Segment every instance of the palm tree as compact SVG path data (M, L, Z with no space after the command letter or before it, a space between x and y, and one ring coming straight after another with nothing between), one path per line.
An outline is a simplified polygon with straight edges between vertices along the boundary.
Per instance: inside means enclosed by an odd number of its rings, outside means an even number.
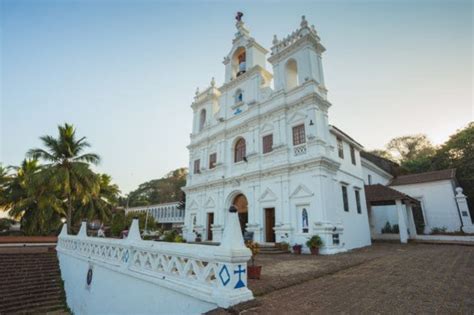
M62 200L67 204L67 210L66 217L68 224L68 232L71 232L73 213L73 204L77 201L85 203L92 194L99 189L99 182L98 178L90 168L90 164L98 165L100 158L96 153L82 153L86 148L90 146L85 137L77 139L75 129L72 125L66 123L62 126L58 126L58 139L48 135L40 137L46 149L38 148L28 151L27 156L37 159L41 159L46 163L41 171L40 179L45 185L46 183L58 187Z
M15 172L8 182L4 187L4 192L2 200L0 200L0 206L9 209L9 215L16 219L20 219L22 230L28 235L33 235L37 234L48 235L52 230L57 229L60 222L60 217L63 212L63 204L61 200L57 198L54 188L50 184L45 185L37 181L41 168L36 160L24 160L19 167L11 167Z
M5 201L5 197L7 184L8 184L11 179L11 178L8 173L8 169L4 167L0 163L0 211L2 207L2 206Z
M111 175L103 174L98 174L99 184L99 189L94 192L83 202L78 203L78 210L74 216L79 220L78 216L85 217L89 220L98 219L103 222L107 222L111 217L112 208L118 203L118 198L120 191L117 185L112 183Z

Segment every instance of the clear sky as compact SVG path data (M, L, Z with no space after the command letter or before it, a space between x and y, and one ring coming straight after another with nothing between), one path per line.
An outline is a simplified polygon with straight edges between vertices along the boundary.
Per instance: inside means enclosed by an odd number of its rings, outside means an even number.
M19 164L27 150L40 145L39 135L56 134L56 126L65 122L74 123L80 135L87 136L93 151L101 155L102 162L98 170L111 174L124 193L128 192L142 182L162 176L172 169L188 165L187 146L191 129L192 111L190 107L196 87L205 88L214 75L218 84L222 83L224 75L223 57L228 53L235 30L235 11L244 11L244 20L253 37L265 47L270 48L273 34L281 38L297 28L303 14L315 26L327 50L323 58L326 82L332 104L329 121L348 133L369 149L382 147L394 136L425 132L435 143L442 143L451 134L473 119L473 1L246 1L135 1L1 0L1 55L0 162L7 165Z

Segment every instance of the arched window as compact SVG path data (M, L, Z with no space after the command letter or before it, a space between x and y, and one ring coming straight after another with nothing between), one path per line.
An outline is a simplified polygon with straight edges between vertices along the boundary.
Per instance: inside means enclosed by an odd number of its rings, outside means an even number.
M234 53L232 60L232 66L235 78L246 72L246 52L244 47L239 47Z
M241 138L236 142L234 149L234 162L239 162L244 160L246 153L246 144L245 139Z
M299 85L298 78L298 74L297 63L294 59L290 59L286 64L286 85L288 90L293 88Z
M306 208L303 208L302 211L301 216L302 214L302 232L304 233L308 233L308 214Z
M206 110L204 109L202 109L200 113L199 130L202 130L203 129L206 122Z
M234 96L235 100L234 99L235 103L236 104L243 102L243 91L241 89L237 89L237 91L236 91Z

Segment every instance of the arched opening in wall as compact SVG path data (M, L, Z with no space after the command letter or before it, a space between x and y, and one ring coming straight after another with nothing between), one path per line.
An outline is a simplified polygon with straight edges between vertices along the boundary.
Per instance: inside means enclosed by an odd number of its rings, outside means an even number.
M298 78L298 70L297 63L294 59L290 59L286 64L285 68L286 72L286 85L288 90L289 90L299 85Z
M234 78L237 77L246 72L246 51L244 47L238 47L234 53L232 60L232 66L233 70Z
M243 91L241 89L237 89L234 96L234 102L235 104L239 104L239 103L243 102Z
M234 161L235 163L246 160L246 143L244 138L239 138L236 143L234 149Z
M244 233L246 226L248 222L248 203L247 199L244 194L241 193L236 196L233 201L233 205L237 208L237 211L239 219L242 232L243 233Z
M206 110L204 109L202 109L200 113L199 127L199 131L200 131L204 128L206 121Z

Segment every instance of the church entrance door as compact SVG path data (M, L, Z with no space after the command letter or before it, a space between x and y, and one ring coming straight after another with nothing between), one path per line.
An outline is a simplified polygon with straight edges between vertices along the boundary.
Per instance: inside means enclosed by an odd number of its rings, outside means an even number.
M243 233L245 232L246 226L248 222L248 203L247 199L244 194L239 194L234 198L233 205L237 208L238 212L239 219L242 232Z
M273 208L266 208L265 211L265 238L266 242L275 242L275 232L273 228L274 228L275 224L275 209Z

